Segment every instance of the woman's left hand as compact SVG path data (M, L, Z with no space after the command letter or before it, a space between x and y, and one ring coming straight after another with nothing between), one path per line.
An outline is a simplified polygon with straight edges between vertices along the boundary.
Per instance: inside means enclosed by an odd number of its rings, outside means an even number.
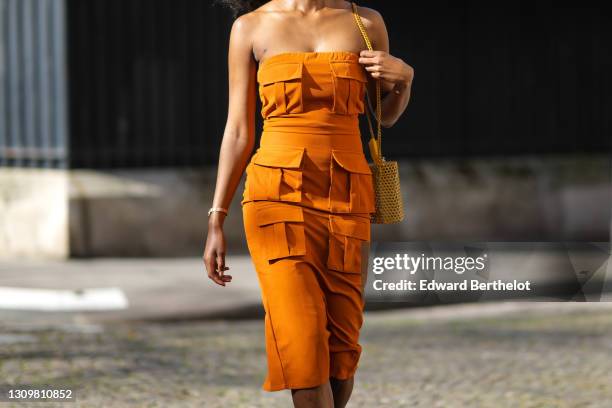
M379 78L400 86L411 86L414 75L414 69L402 60L384 51L378 51L362 50L360 53L359 63L365 64L365 69L371 74L373 78Z

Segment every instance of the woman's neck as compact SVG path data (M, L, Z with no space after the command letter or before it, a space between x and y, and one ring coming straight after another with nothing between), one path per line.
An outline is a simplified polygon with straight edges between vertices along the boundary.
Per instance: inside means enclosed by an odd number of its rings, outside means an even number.
M304 14L309 14L317 12L326 7L330 6L335 5L336 1L324 0L280 0L279 2L288 10L293 10L298 11Z

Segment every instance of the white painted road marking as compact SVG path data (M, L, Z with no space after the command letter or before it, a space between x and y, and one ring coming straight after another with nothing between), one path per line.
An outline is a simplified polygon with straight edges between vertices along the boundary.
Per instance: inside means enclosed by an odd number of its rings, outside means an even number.
M44 289L22 288L0 287L0 309L23 310L56 311L91 311L114 310L126 309L128 306L128 301L123 291L119 288L95 288L76 290L64 290Z

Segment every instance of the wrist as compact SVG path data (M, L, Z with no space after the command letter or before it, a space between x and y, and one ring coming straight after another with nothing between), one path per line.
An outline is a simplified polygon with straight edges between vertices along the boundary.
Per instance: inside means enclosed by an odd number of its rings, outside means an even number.
M228 209L221 207L211 207L208 212L208 220L209 226L222 226L224 220L228 213Z
M221 212L212 212L208 219L208 223L209 227L222 227L226 216L227 215Z

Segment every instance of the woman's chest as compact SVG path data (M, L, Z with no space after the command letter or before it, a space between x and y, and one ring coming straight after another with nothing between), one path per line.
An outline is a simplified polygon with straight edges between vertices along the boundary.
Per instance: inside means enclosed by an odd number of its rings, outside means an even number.
M320 109L326 109L335 113L349 115L363 113L364 106L365 86L367 82L366 74L362 66L355 60L347 60L322 59L311 61L274 61L259 67L257 74L257 78L259 85L259 94L262 105L262 114L263 118L291 113L300 113Z

